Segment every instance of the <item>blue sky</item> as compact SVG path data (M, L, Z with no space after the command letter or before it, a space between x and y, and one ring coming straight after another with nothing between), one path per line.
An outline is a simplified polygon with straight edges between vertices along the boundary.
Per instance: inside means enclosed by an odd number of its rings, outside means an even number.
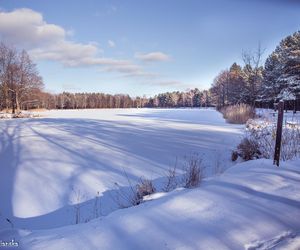
M298 30L300 26L300 2L295 0L208 0L204 1L190 0L147 0L126 1L92 0L78 1L0 0L0 39L6 42L27 50L37 64L44 81L46 90L53 92L69 91L74 92L89 92L126 93L134 96L146 94L147 96L166 91L181 90L197 87L201 89L208 88L219 71L229 67L235 61L241 63L241 51L254 51L260 42L265 50L265 57L271 52L282 38Z

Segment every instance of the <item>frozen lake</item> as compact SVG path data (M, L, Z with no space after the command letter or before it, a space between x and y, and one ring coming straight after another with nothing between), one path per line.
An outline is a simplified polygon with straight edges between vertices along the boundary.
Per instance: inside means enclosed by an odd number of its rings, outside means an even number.
M33 119L0 120L0 190L1 194L0 213L0 227L11 227L6 218L12 221L15 227L36 229L41 228L49 228L73 223L72 206L80 192L80 202L87 201L94 198L97 193L104 198L108 191L116 188L115 183L121 186L128 186L128 181L124 171L133 184L142 176L153 180L162 177L169 168L173 166L177 158L179 162L186 156L196 153L200 155L209 173L218 163L226 168L233 164L230 159L232 149L239 143L243 130L243 126L227 124L219 113L212 109L115 109L105 110L54 110L40 113L44 117ZM108 213L111 208L108 201L102 207L104 215Z

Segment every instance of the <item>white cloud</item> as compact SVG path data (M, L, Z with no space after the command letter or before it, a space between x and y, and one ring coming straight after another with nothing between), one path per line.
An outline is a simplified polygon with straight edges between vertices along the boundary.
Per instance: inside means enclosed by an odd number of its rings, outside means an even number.
M147 62L151 62L166 61L170 60L170 56L164 53L160 52L152 52L148 53L144 53L146 54L141 53L137 53L135 54L135 58L136 58L143 61Z
M134 64L126 63L128 64L122 64L116 65L118 64L113 64L104 68L102 71L111 72L117 72L122 73L122 76L132 78L132 77L136 78L138 77L142 78L153 79L159 76L158 74L148 72L144 71L144 70L141 66Z
M59 40L63 40L66 35L66 31L62 27L44 22L41 14L32 10L28 9L18 9L11 12L0 12L0 38L6 41L13 43L17 45L21 45L27 49L33 47L42 45L45 46Z
M98 50L97 46L90 44L86 44L74 43L69 41L61 40L62 41L57 41L53 44L51 44L46 47L42 47L35 49L30 50L29 52L33 58L33 59L38 60L51 60L63 62L62 63L67 66L78 66L88 64L92 64L91 62Z
M78 65L95 57L100 51L95 43L82 44L73 42L66 39L67 36L75 31L66 31L60 26L53 24L49 24L44 21L41 14L30 9L18 9L11 12L0 12L0 39L20 47L27 49L34 59L39 60L44 60L42 59L60 61L66 65Z
M141 70L143 69L139 66L134 64L125 64L115 65L115 64L105 68L105 71L109 71L108 72L116 70L123 73L135 73L143 71Z
M111 48L115 47L116 45L114 41L110 40L108 40L108 46Z
M7 12L0 10L0 39L16 46L27 50L34 60L46 60L57 61L68 67L93 66L102 66L102 71L111 72L117 72L127 77L143 77L148 78L155 77L155 74L147 72L140 66L129 60L125 60L110 58L106 58L101 55L102 51L97 43L93 42L85 43L80 43L70 40L75 30L66 30L62 27L54 24L50 24L45 21L41 13L28 9L17 9L11 12ZM146 54L136 54L136 58L145 61L165 61L169 59L169 56L161 52L154 52ZM114 41L108 39L108 46L111 47L117 46Z

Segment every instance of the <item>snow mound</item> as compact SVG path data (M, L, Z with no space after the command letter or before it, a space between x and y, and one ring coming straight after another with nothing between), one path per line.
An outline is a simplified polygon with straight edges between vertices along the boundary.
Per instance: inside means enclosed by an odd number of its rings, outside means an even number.
M199 188L191 189L178 189L166 194L159 194L138 206L116 211L105 217L96 219L84 224L68 226L54 229L30 231L16 230L12 231L8 230L0 232L0 239L5 240L14 239L19 242L22 249L70 249L74 250L78 249L220 249L271 249L275 247L281 249L300 249L299 233L300 225L300 160L291 161L283 164L279 168L272 165L271 160L256 160L238 164L219 176L206 179Z

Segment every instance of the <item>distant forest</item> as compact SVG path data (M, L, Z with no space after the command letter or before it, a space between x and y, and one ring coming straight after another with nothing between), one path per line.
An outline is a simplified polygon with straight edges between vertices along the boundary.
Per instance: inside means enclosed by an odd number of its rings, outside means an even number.
M280 100L285 100L286 107L295 110L300 110L300 30L282 40L273 52L268 57L264 63L262 61L263 52L260 47L253 53L243 53L243 65L233 63L229 68L222 71L217 75L212 84L210 89L206 90L193 89L182 92L177 91L162 93L150 98L144 97L130 97L129 95L119 94L112 95L101 93L73 93L65 92L58 94L53 94L43 91L44 86L42 79L36 67L25 50L21 51L0 42L0 110L10 110L14 113L22 109L40 108L53 109L71 109L116 108L157 107L165 108L186 107L205 107L214 106L219 107L241 103L245 103L258 107L271 107Z

